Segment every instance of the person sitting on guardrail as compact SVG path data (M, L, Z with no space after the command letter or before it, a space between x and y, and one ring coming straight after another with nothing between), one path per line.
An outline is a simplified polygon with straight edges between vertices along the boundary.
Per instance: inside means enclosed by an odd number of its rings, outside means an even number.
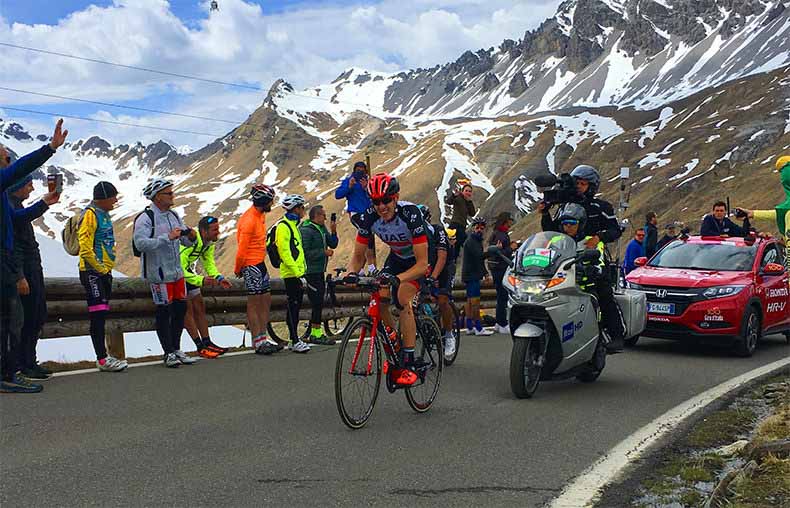
M225 353L228 349L215 345L209 337L208 325L205 306L201 292L201 287L214 287L219 286L228 290L231 286L229 281L223 277L217 269L214 257L216 243L219 236L219 223L217 217L207 216L199 220L195 243L191 246L181 246L180 255L182 268L185 276L187 295L187 311L185 317L185 327L196 346L199 356L206 358L215 358ZM197 274L196 266L198 261L201 261L206 275Z
M326 213L322 205L315 205L309 209L309 219L301 224L299 228L303 243L303 248L306 259L307 269L305 275L308 284L307 292L311 305L311 333L309 339L310 343L322 345L335 345L335 340L325 336L322 330L322 311L325 299L326 283L324 276L328 262L339 242L338 238L336 221L329 221L329 232L326 227Z
M472 222L472 232L468 236L463 246L462 269L462 280L466 286L467 301L465 306L467 335L487 336L492 335L493 331L483 328L480 313L481 281L485 279L490 283L490 277L487 272L484 260L488 257L483 248L483 236L486 226L486 220L482 218L475 218Z
M120 372L128 367L128 362L116 358L108 354L105 341L105 332L106 318L109 313L113 279L112 272L116 259L116 249L113 225L109 212L113 209L118 200L118 192L113 183L102 181L93 188L93 201L81 213L78 230L79 250L79 278L85 290L90 324L90 335L97 360L96 365L101 372Z
M156 330L164 355L163 362L166 367L174 368L195 363L198 359L187 356L181 349L180 345L187 305L186 300L186 287L180 259L180 245L189 246L193 245L196 239L196 232L186 226L182 220L172 209L174 202L173 182L155 177L144 189L143 194L152 204L138 215L134 222L133 251L140 254L142 275L150 284L154 303L156 307Z
M37 150L19 159L12 164L9 152L4 145L0 145L0 200L1 204L0 231L0 375L3 379L0 383L0 393L37 393L43 390L43 385L30 383L21 376L17 376L16 361L17 354L12 325L12 317L20 312L21 304L17 288L17 279L13 276L17 271L13 254L14 246L14 233L12 225L11 210L6 190L18 181L34 171L47 161L66 140L69 131L62 129L63 119L57 122L50 142Z
M36 358L36 346L47 316L47 306L45 292L43 271L40 252L32 222L44 214L50 206L59 200L60 194L53 192L48 193L30 207L25 207L23 203L34 190L31 174L8 189L9 199L12 210L14 234L14 254L17 273L16 278L23 311L17 316L22 325L16 328L18 353L17 358L17 367L25 378L35 381L48 379L53 373L38 365Z

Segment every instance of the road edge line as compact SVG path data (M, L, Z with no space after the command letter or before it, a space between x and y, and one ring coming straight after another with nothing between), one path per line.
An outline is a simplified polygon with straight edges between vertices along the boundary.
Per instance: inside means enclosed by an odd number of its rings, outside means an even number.
M90 368L86 369L83 369L67 371L55 372L52 377L62 377L103 372L96 368ZM130 363L127 368L133 368L150 366L161 365L163 361L159 360L144 362ZM223 357L230 357L251 354L255 351L251 350L229 352L221 356ZM200 360L204 361L205 359Z
M752 370L722 383L674 407L638 430L616 445L563 488L559 496L544 505L548 508L575 508L592 506L599 499L602 489L616 478L632 462L637 459L652 445L698 411L750 381L769 374L790 364L790 358L785 358Z

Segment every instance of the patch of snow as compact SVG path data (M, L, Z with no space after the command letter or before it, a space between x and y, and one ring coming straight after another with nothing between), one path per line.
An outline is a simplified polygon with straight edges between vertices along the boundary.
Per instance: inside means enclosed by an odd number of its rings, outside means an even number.
M765 128L754 133L749 139L749 141L753 141L761 136L765 131Z
M672 181L684 178L689 174L697 167L699 163L699 159L695 158L684 166L684 171L681 172L669 178L668 181Z
M735 175L731 175L731 176L726 177L720 180L721 183L734 179L735 177Z
M709 136L705 142L707 144L717 139L721 138L721 135L715 134L717 135L713 135Z

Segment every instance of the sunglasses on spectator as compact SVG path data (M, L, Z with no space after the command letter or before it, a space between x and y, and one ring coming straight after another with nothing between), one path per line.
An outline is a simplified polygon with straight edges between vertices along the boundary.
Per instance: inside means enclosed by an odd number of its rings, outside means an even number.
M562 220L561 223L563 225L575 225L579 224L579 221L574 219L564 219L566 220Z
M383 197L385 198L377 199L372 199L372 202L374 206L385 205L389 204L395 199L392 197Z
M636 234L635 236L638 238L644 238L645 236L645 234Z

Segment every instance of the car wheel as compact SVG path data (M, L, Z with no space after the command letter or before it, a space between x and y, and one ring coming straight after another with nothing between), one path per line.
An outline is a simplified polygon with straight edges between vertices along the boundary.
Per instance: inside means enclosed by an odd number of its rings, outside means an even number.
M629 338L625 339L623 344L627 347L635 347L640 337L641 336L637 335L636 336Z
M760 316L754 308L750 306L746 310L742 319L741 328L741 333L737 336L735 344L735 354L741 357L748 357L752 356L761 337L761 324Z

